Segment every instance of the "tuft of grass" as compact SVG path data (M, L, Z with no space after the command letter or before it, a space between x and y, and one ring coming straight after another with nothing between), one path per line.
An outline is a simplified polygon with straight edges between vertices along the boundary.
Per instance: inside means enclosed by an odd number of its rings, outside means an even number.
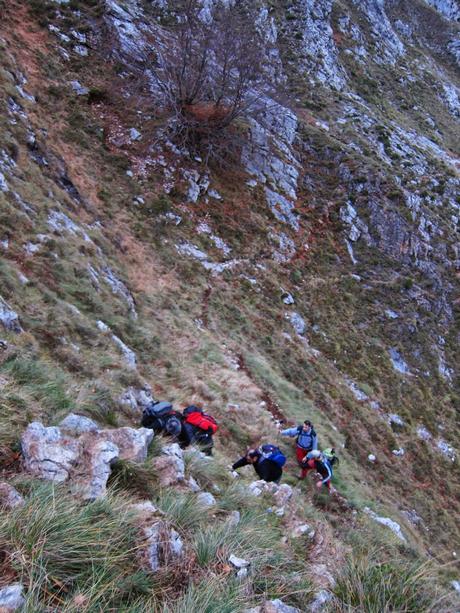
M27 356L24 357L16 355L7 360L1 367L1 370L12 377L17 385L21 387L21 396L24 392L31 396L40 403L41 407L53 414L69 411L74 407L74 401L69 397L68 390L68 381L64 374L42 361L37 360Z
M108 426L114 427L118 427L118 414L114 408L116 405L111 391L106 387L97 383L89 389L85 390L84 398L81 403L81 410L85 411L94 419Z
M203 458L199 451L191 449L185 452L184 457L187 472L192 475L199 483L203 488L211 488L217 485L227 485L230 481L230 476L225 468L215 457L211 458Z
M395 610L401 613L416 613L422 611L426 613L443 610L438 607L441 600L433 585L433 578L428 564L413 563L394 559L386 561L384 552L380 551L357 557L352 556L333 590L335 599L329 611L338 612L354 610L372 613L388 613Z
M208 578L205 580L191 584L184 595L175 603L168 606L166 604L161 613L236 613L243 610L247 600L242 594L241 585L235 580Z
M209 567L226 564L230 555L234 554L251 562L251 571L279 560L279 541L280 535L277 529L270 524L266 515L262 515L256 510L247 510L241 517L239 523L235 525L227 521L220 524L206 527L196 533L194 539L194 546L197 562L200 566Z
M172 490L168 490L160 493L155 503L161 511L163 511L171 522L181 530L192 530L208 520L207 514L200 505L197 504L196 495L192 493L180 494Z
M112 470L108 482L109 486L113 487L115 491L123 491L139 495L143 498L153 498L158 480L152 466L147 463L139 464L123 460L119 460L112 465Z
M26 587L26 611L59 610L71 611L108 610L121 610L147 592L152 581L147 574L140 572L136 559L135 530L129 526L130 515L127 500L110 495L106 498L86 505L81 504L67 494L65 490L48 484L38 486L34 484L24 506L0 517L0 548L6 563Z
M220 493L218 504L219 504L219 508L225 511L237 510L242 511L246 509L257 508L260 504L259 500L255 497L248 495L247 485L237 482L232 483Z

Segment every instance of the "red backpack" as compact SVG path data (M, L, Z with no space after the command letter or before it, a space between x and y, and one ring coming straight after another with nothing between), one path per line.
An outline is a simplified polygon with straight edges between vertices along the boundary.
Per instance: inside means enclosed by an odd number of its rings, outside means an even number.
M218 427L216 420L211 416L205 413L197 407L192 406L186 408L183 413L185 418L185 422L201 429L207 433L210 429L213 434L217 433Z

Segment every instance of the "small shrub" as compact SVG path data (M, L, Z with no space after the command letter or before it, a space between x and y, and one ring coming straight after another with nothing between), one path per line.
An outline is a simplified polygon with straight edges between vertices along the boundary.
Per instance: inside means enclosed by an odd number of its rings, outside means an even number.
M408 277L410 278L406 278L403 283L403 288L406 290L410 290L413 286L414 282L412 278Z
M103 88L99 87L91 87L87 95L87 100L88 104L92 104L107 103L109 99L109 95L107 90Z

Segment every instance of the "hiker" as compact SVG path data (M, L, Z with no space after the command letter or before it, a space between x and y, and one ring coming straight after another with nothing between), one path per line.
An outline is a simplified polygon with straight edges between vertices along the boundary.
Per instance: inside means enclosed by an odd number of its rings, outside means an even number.
M310 451L317 450L318 446L317 435L310 420L305 420L303 424L295 427L283 430L279 433L283 436L296 437L296 456L298 464L301 465L305 457Z
M213 436L218 431L218 426L216 421L211 415L207 414L199 407L195 405L190 405L183 410L182 431L179 438L179 441L182 447L186 447L191 444L197 444L205 454L211 456L214 443Z
M267 482L272 482L279 483L282 475L282 468L286 462L286 458L279 448L274 445L266 444L257 449L249 449L246 455L233 464L232 470L251 464L259 478Z
M313 450L306 455L302 463L302 469L300 479L304 479L309 471L314 470L321 475L322 479L317 482L316 487L320 490L324 485L331 494L334 490L331 485L332 473L332 466L330 461L320 450Z
M213 436L218 428L217 424L213 417L204 413L202 409L194 405L190 405L184 409L183 414L173 409L173 405L168 402L153 401L144 408L142 419L142 426L154 430L155 434L166 433L173 437L179 444L181 448L185 448L192 444L198 444L207 455L212 455L213 441Z

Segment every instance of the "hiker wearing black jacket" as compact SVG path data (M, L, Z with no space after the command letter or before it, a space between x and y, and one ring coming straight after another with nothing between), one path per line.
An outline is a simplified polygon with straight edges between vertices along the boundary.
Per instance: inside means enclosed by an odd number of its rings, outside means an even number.
M266 482L272 482L279 483L282 475L282 467L274 461L273 461L268 458L264 458L261 452L257 449L250 449L246 455L233 464L232 469L235 470L241 467L251 464L259 477Z
M302 473L299 479L304 479L309 471L314 470L322 477L316 484L317 488L321 489L324 485L330 493L335 491L331 484L332 474L332 466L330 460L322 453L318 450L313 450L312 452L308 453L302 465Z
M211 430L205 431L184 421L182 424L182 430L178 438L181 447L185 448L192 444L197 444L205 454L211 456L214 443L213 442L213 435Z

